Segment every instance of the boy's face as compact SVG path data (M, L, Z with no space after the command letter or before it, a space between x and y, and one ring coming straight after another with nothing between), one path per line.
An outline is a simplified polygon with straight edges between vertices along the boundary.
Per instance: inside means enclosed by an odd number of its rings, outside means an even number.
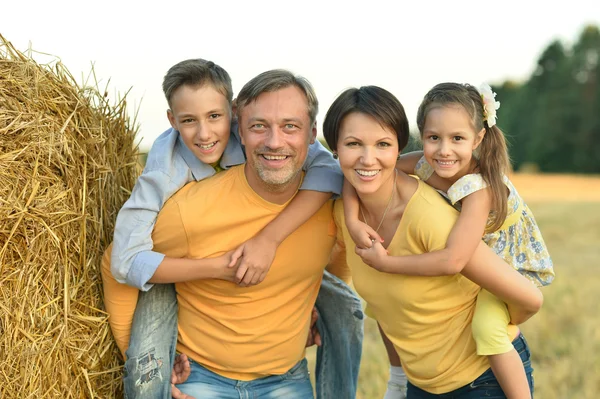
M211 164L218 161L226 148L229 139L231 116L230 106L225 96L209 84L198 87L185 85L178 88L171 96L171 109L166 112L172 127L179 131L184 143L195 155L201 161L206 164Z

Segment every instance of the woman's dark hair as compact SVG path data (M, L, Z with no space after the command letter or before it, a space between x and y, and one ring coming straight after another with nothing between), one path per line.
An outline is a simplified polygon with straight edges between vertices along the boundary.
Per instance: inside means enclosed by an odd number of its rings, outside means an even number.
M323 130L324 136L328 145L332 150L336 150L339 135L339 131L344 118L351 113L361 113L372 117L379 122L382 126L393 130L396 134L400 151L407 145L409 137L409 124L403 106L396 97L385 89L375 86L364 86L359 88L351 88L346 90L336 98L328 110L323 125Z

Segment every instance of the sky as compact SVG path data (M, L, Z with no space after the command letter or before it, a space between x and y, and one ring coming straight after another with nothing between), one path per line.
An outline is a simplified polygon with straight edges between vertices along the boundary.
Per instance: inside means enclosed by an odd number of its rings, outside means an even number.
M110 96L115 98L126 93L130 115L137 113L140 149L147 150L156 137L169 127L166 112L168 106L161 89L162 80L169 67L184 59L199 58L211 60L225 68L233 79L234 97L246 82L256 75L269 69L284 68L307 78L314 86L320 102L319 127L330 104L346 88L364 85L378 85L392 92L404 104L412 129L416 128L415 116L420 100L433 85L446 81L498 84L506 80L522 81L531 74L542 51L555 39L569 46L575 42L586 24L600 25L600 3L596 0L572 0L551 5L546 1L459 1L303 0L298 2L258 0L235 1L173 0L164 3L132 0L105 0L98 2L63 0L44 1L32 0L3 4L0 16L0 34L20 51L34 50L33 58L41 64L59 58L79 83L84 82L93 67L101 88L108 87Z

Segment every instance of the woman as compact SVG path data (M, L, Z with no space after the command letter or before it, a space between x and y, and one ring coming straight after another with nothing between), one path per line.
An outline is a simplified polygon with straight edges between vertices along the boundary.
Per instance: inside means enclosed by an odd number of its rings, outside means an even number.
M335 211L339 244L345 247L356 290L367 303L367 313L377 320L392 366L402 366L408 378L407 398L433 398L450 393L457 398L479 398L485 394L505 397L489 367L487 357L477 356L471 332L471 323L478 291L483 287L507 303L512 323L522 323L538 311L542 303L541 292L490 250L483 242L460 274L434 277L409 276L379 272L365 264L355 251L355 246L345 226L342 202L336 201ZM458 214L436 191L422 182L395 169L396 161L409 136L408 124L403 107L392 94L378 87L371 86L358 89L348 89L337 98L328 111L324 123L324 137L339 159L346 181L354 187L360 200L361 219L372 227L383 239L382 245L390 255L399 256L426 253L444 248ZM510 332L514 347L520 354L532 389L531 366L527 344L516 326L511 326Z

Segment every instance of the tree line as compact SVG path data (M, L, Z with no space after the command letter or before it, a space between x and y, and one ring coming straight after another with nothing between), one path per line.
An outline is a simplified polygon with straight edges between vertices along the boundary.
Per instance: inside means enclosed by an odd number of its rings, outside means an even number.
M520 170L562 173L600 173L600 29L596 26L586 26L573 47L567 47L557 40L549 44L540 57L532 75L524 82L506 81L492 87L501 103L498 113L498 125L503 131L507 140L513 169ZM422 148L416 131L404 152L408 152Z

